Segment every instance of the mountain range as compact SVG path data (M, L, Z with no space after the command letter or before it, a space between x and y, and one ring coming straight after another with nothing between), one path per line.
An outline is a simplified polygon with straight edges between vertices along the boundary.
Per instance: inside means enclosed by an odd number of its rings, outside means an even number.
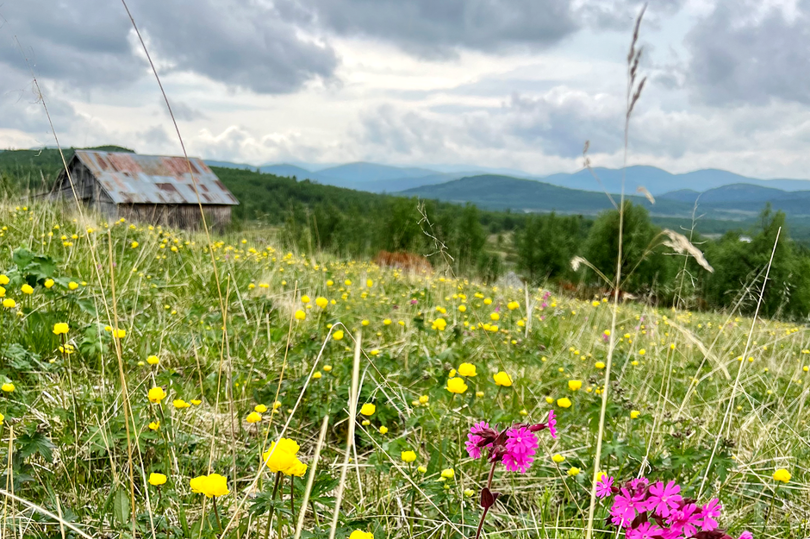
M207 161L210 165L253 169L286 177L295 176L298 180L308 179L319 183L373 192L385 192L392 193L429 185L434 185L476 175L488 174L540 181L549 184L578 190L615 193L621 193L623 176L626 193L635 193L640 186L656 196L678 190L688 190L700 192L724 186L741 183L785 191L810 190L810 180L784 179L761 180L718 169L704 169L682 174L673 174L658 168L649 166L629 166L626 170L597 167L592 171L584 169L571 173L560 173L543 176L533 175L520 170L457 165L432 165L421 167L399 167L374 163L360 162L320 168L315 164L304 163L292 164L268 164L258 167L219 161Z

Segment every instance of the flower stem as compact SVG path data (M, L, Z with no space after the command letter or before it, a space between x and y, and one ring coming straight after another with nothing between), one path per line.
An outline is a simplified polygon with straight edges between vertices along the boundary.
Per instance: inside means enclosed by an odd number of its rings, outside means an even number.
M476 534L475 539L479 539L481 533L483 528L484 521L491 505L485 507L480 519ZM489 490L491 486L493 480L496 464L497 466L497 461L493 461L488 477L486 489Z
M270 534L271 525L275 507L271 504L264 535L264 539L268 539ZM274 486L272 494L272 501L274 502L276 498L277 493L282 474L281 472L277 472Z

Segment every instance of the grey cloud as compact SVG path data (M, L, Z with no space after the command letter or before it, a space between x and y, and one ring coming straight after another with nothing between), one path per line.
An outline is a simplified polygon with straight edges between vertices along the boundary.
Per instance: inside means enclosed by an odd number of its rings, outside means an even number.
M455 56L460 48L491 52L500 52L513 47L541 48L554 44L578 29L578 24L568 1L550 0L309 0L304 6L295 0L281 0L280 9L303 22L316 25L345 36L364 36L394 43L410 53L427 58L442 58Z
M651 3L646 0L601 0L582 2L576 12L586 26L606 30L628 31L632 30L635 21L643 5L648 4L644 19L646 25L652 25L657 26L659 20L663 17L671 16L679 11L687 0L659 0Z
M774 98L810 104L810 1L800 0L797 4L795 18L788 18L782 10L759 1L721 0L710 14L698 22L688 35L685 43L691 54L687 82L693 95L702 102L713 105L766 104ZM754 15L762 9L761 16Z
M200 74L230 86L266 93L282 93L293 92L312 79L332 77L338 62L336 55L329 46L304 39L298 35L296 27L280 17L276 10L262 3L237 0L180 0L169 2L145 2L133 4L131 8L141 30L147 38L150 51L166 70L188 71ZM5 21L0 31L0 66L26 67L23 55L30 56L36 72L44 77L63 82L68 87L87 87L128 84L148 74L147 66L133 40L131 25L120 3L103 0L7 0L0 7L0 15ZM16 44L17 38L22 46L22 54Z
M170 98L171 110L176 120L187 121L194 121L200 119L207 119L207 115L201 111L196 109L184 102L172 100ZM165 102L161 99L158 104L161 111L168 117L170 116L167 108Z

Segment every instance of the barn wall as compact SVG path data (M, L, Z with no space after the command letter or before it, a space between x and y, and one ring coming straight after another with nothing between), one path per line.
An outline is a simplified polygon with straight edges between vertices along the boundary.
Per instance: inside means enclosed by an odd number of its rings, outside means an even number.
M117 206L117 216L131 221L191 230L203 228L199 205L184 205L122 204ZM229 224L231 220L231 206L220 206L210 205L204 207L207 225L212 228L221 228Z

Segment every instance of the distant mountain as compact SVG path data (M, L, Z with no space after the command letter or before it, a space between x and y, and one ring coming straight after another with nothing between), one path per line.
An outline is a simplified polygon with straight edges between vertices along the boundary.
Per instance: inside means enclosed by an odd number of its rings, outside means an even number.
M542 182L499 175L479 175L464 178L433 186L423 186L405 191L400 194L458 203L471 202L482 208L494 210L507 210L530 212L547 212L554 211L562 213L594 214L613 207L610 201L604 194L561 187ZM687 216L691 210L691 206L677 201L662 201L656 208L661 215L678 216ZM637 204L651 208L651 204L646 198L637 196L626 197Z
M244 164L240 164L226 161L210 160L203 160L209 166L213 166L225 168L233 168L238 169L253 170L255 171L256 167L250 165Z
M681 174L673 174L655 167L645 166L630 166L624 173L621 169L593 168L594 172L601 182L605 191L612 193L620 193L622 188L622 177L625 176L625 193L635 193L638 187L642 186L655 196L676 190L688 189L700 192L726 185L743 183L788 191L810 190L810 180L788 180L784 179L762 180L746 177L726 171L714 169L707 169ZM555 174L537 179L544 182L569 188L596 191L603 190L590 171L584 169L572 174L565 173Z
M313 173L313 172L304 168L290 164L278 164L276 165L265 165L259 168L260 172L272 174L283 177L295 177L300 180L305 179L313 179L313 176L317 176L317 173Z
M470 202L485 209L536 212L556 211L562 213L593 214L612 207L608 197L603 193L565 188L542 182L495 175L481 175L430 186L424 186L404 191L403 195L434 199L457 203ZM801 216L810 217L810 191L788 191L747 184L735 184L708 190L702 194L695 190L682 189L659 195L653 205L644 197L629 194L626 198L649 209L652 215L662 217L685 217L691 215L696 199L700 213L711 219L748 219L754 217L762 210L766 203L770 203L775 210L781 210L794 217ZM613 194L614 200L618 200L619 195Z

